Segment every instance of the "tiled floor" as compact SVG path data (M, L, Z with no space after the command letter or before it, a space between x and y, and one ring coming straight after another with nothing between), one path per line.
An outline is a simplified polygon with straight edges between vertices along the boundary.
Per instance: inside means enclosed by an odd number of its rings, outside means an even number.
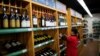
M96 41L89 41L87 44L87 46L85 46L81 49L83 50L81 51L79 56L98 56L98 42Z

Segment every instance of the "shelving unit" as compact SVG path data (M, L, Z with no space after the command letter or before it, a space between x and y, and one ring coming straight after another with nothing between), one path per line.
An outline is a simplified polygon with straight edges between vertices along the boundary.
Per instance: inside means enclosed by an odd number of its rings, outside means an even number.
M61 56L61 54L60 53L66 49L66 44L67 44L65 39L66 38L64 35L65 38L61 38L59 36L61 35L59 34L66 35L70 36L71 34L71 28L74 26L70 24L72 23L71 20L72 17L71 16L70 8L67 9L65 13L61 11L58 9L50 7L46 5L41 4L37 2L35 2L31 0L24 0L18 1L20 0L15 0L16 5L11 4L10 1L11 0L6 0L9 2L7 3L3 3L3 0L0 3L0 8L4 7L3 6L7 7L7 13L9 16L10 12L11 7L12 8L20 10L19 11L18 13L21 17L23 10L27 10L27 15L28 13L30 23L30 27L26 28L9 28L5 29L1 28L3 29L0 28L0 39L1 37L0 42L3 43L4 43L4 41L18 40L19 41L23 44L24 44L24 48L21 50L16 51L12 52L9 53L9 50L6 54L4 50L4 55L9 56L18 56L16 55L25 56L33 56L37 55L35 53L40 50L44 48L49 47L55 51L56 53L52 56ZM42 14L42 13L47 14L50 16L54 15L53 16L55 23L56 21L55 26L49 26L41 27L40 23L42 23L38 20L42 20L40 18ZM52 40L45 41L40 43L36 45L35 44L35 35L38 35L36 34L41 35L46 34L51 36L52 38ZM33 20L33 10L35 10L36 14L35 12L37 19L38 17L37 22L37 27L34 27L33 24L34 23ZM59 25L59 14L63 15L63 17L65 25ZM64 44L65 46L64 48L60 49L60 42ZM76 19L78 18L73 16L75 18L76 18L75 20L74 18L74 22L76 22ZM0 11L0 15L2 13L1 9ZM1 43L0 46L0 47L3 47ZM76 23L74 27L77 27ZM0 53L1 55L2 48L0 50L1 50Z

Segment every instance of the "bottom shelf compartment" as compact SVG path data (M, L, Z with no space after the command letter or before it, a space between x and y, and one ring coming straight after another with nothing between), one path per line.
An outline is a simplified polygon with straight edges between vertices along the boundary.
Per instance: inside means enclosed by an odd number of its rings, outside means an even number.
M35 56L57 56L58 55L55 50L52 49L48 47L44 48L36 52L35 51Z

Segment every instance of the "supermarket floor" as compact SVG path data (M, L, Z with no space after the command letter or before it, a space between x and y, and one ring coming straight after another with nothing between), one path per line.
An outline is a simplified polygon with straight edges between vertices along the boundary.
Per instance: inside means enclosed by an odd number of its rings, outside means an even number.
M87 46L85 46L81 49L83 50L81 51L79 56L99 56L98 51L99 50L98 47L98 41L89 41L87 44Z

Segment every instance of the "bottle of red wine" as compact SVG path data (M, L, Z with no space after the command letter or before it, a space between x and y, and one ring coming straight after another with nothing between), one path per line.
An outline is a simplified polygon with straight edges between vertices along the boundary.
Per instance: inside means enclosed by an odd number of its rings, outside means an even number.
M21 27L24 28L26 27L26 16L25 18L26 14L25 16L26 12L24 11L22 15L21 22Z
M30 22L28 14L26 17L26 27L29 28L30 26Z
M33 23L33 27L37 27L38 25L38 21L37 12L37 8L36 6L34 10L33 8L32 17Z
M45 24L45 17L43 13L42 15L41 20L42 24L41 22L41 27L45 27L46 22Z

